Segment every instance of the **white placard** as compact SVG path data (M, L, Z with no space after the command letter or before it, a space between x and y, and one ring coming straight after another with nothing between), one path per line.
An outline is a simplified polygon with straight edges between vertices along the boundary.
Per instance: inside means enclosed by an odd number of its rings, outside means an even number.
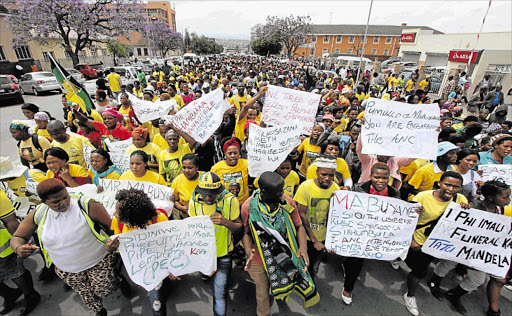
M111 160L120 170L122 172L129 170L130 170L130 156L123 153L109 152L109 155ZM86 145L83 146L84 159L88 167L88 168L92 170L92 167L90 163L91 159L91 153L96 149Z
M492 213L475 209L465 210L452 201L422 247L422 251L435 257L461 263L470 267L504 278L511 266L512 242L512 217Z
M187 105L181 108L172 120L174 126L189 135L195 140L201 144L207 141L210 136L215 132L222 122L224 113L231 108L229 102L225 97L224 91L220 88L219 88L208 94L204 95L200 98L191 102Z
M414 209L421 205L417 203L410 203L394 198L387 197L349 191L335 191L331 199L325 244L326 248L334 250L338 255L381 260L393 260L399 257L405 260L417 223L418 215Z
M174 99L162 101L158 100L155 102L150 101L142 100L130 93L127 93L130 101L131 101L133 111L139 122L144 123L155 119L159 119L164 116L168 114L171 109L177 110L178 107L176 102Z
M144 229L139 229L118 235L120 242L119 250L128 274L132 281L149 291L153 289L171 273L175 276L179 276L199 271L208 276L217 269L216 265L217 261L216 242L213 223L209 216L199 216L177 221L165 221L148 226Z
M301 142L299 137L302 132L301 125L297 124L284 126L280 126L264 128L260 127L255 124L250 124L249 129L249 136L247 148L248 154L247 158L248 162L249 175L252 177L259 177L264 171L274 171L283 162L294 147L298 146Z
M26 217L29 212L37 208L38 204L33 203L27 197L17 196L8 186L7 182L0 181L0 189L5 191L7 197L10 201L14 208L16 216L22 219Z
M132 138L130 137L129 139L123 140L113 141L109 138L104 138L104 142L107 146L109 153L115 153L124 154L129 146L133 144Z
M293 122L294 123L302 124L302 134L310 135L316 119L316 115L320 101L321 96L317 94L269 85L266 94L261 119L265 124L273 126L279 126L288 125Z
M368 154L414 158L419 158L435 160L437 155L438 133L440 111L437 104L410 104L373 98L369 98L366 104L364 117L365 123L362 127L361 133L362 149L363 154Z
M487 165L479 165L478 168L483 171L482 176L482 181L488 181L497 179L502 181L511 186L512 186L512 164L491 164Z

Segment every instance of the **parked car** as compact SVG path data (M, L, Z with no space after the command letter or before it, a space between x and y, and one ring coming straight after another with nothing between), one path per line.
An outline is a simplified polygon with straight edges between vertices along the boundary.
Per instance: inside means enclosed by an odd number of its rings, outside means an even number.
M84 75L85 79L91 79L98 78L97 71L103 71L105 66L102 64L99 63L95 64L79 64L74 67L77 70Z
M0 75L0 100L2 105L5 104L7 100L11 101L15 101L18 103L24 103L24 99L20 90L19 86L15 83L13 81L9 75Z
M24 74L19 81L20 88L22 93L32 93L37 96L44 92L55 90L62 92L60 83L57 80L53 73L49 72L32 72Z
M18 79L17 77L11 74L7 74L6 76L10 77L13 82L17 84L19 80Z
M69 69L65 69L73 78L81 84L82 84L85 82L85 78L84 75L75 69L73 68L67 68Z
M136 67L128 66L115 66L117 67L113 67L116 73L117 73L121 76L121 80L123 81L123 84L127 84L124 81L129 81L127 82L133 83L133 81L137 79L137 69Z

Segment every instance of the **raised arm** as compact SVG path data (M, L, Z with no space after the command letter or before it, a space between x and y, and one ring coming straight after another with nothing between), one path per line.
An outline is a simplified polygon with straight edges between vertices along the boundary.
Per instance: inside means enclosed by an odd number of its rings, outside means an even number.
M247 101L247 102L244 107L240 111L238 119L240 120L244 118L247 114L248 113L248 109L262 96L265 94L268 89L267 85L266 87L262 87L258 94L257 93L254 97Z
M76 110L77 109L73 109L73 113L78 120L82 123L87 125L89 128L94 129L94 125L93 120L92 120L88 118L82 113L81 112Z
M171 124L171 127L179 136L183 137L188 144L190 149L193 149L196 143L196 142L191 136L184 132L174 126L174 124Z

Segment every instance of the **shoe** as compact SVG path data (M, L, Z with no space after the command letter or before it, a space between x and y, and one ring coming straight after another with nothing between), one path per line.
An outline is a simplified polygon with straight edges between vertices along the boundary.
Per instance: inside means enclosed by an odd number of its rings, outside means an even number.
M11 293L10 293L4 297L4 302L0 310L0 314L5 315L3 314L7 314L14 308L16 300L24 293L19 289L13 289Z
M500 316L500 313L501 315L499 308L497 312L493 310L489 307L487 312L487 316Z
M53 266L49 267L47 267L45 266L40 273L38 277L39 280L42 281L49 281L55 278L56 274Z
M347 305L351 305L352 301L352 297L348 297L343 294L345 290L343 287L341 294L342 301Z
M95 313L95 316L107 316L107 312L105 308L102 308L101 310Z
M201 277L202 281L206 282L207 281L211 278L212 277L210 277L206 275L202 275Z
M34 293L27 297L26 295L24 298L24 305L25 305L20 311L19 315L22 316L28 315L38 304L40 301L40 294L36 291L34 289Z
M391 265L393 269L398 270L400 268L400 264L401 260L400 259L396 259L392 261L391 260Z
M417 304L416 299L414 296L412 297L407 296L408 293L405 293L403 297L405 302L406 307L411 314L415 316L418 316L419 314L419 310Z
M460 297L455 296L452 292L449 291L445 293L445 296L450 303L453 310L463 315L467 315L467 311L460 301Z
M433 282L429 282L428 285L431 293L436 299L441 300L443 299L442 293L443 295L443 293L439 286L436 286Z
M132 290L130 285L126 279L123 275L119 275L118 279L119 283L119 287L122 293L126 298L130 298L132 294Z
M512 284L507 284L503 286L505 287L503 288L507 288L505 289L512 291Z

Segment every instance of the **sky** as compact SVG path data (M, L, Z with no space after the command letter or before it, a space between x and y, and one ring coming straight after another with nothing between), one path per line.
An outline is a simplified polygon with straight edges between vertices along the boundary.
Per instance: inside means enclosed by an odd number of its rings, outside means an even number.
M250 31L252 26L259 23L264 24L268 15L286 16L291 14L296 16L301 15L309 15L312 19L312 24L366 24L370 2L366 0L306 1L297 0L293 1L170 1L176 11L177 32L182 32L186 29L191 32L210 37L221 38L250 39ZM374 0L369 24L398 25L402 24L428 26L445 33L476 33L480 30L481 24L489 3L488 0L456 1L450 0L444 1L408 0L400 1ZM493 0L482 32L495 32L512 31L512 0Z

